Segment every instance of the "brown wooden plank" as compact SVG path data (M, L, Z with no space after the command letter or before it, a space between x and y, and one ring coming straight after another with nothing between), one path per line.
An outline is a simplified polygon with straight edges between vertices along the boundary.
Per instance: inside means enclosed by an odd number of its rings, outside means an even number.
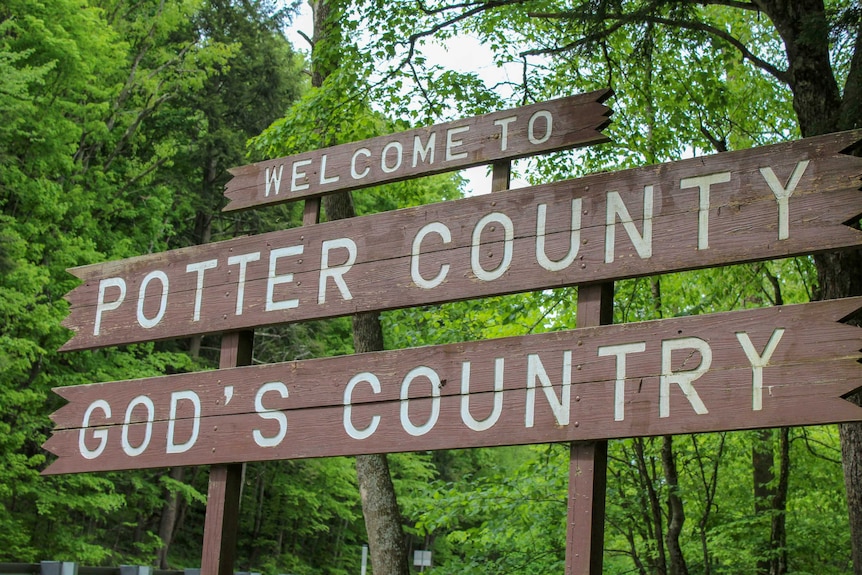
M225 187L225 196L230 200L224 211L237 210L312 197L486 164L499 160L524 157L541 153L573 148L610 141L601 131L610 123L611 110L602 103L613 94L609 89L593 92L374 138L230 169L234 177Z
M842 300L621 325L587 328L566 332L287 363L56 389L70 403L55 414L58 429L44 447L60 457L46 472L57 473L232 462L614 438L827 423L862 419L862 410L841 397L862 385L862 330L837 322L861 307L862 297ZM782 330L755 393L755 372L739 337L748 337L755 354L763 354L778 330ZM712 363L692 384L700 404L673 378L700 367L707 353ZM465 397L473 420L487 419L500 401L499 416L485 429L472 429L460 410ZM530 372L545 372L559 407L555 408L539 377L529 389ZM617 402L617 373L620 354L626 354L625 384ZM502 391L495 395L493 381L500 357L504 373ZM461 384L465 362L470 362L469 389L462 395ZM561 400L564 374L570 374L569 400ZM662 369L671 379L662 386ZM196 412L192 392L200 399ZM374 377L379 383L379 393L374 392ZM145 403L152 402L152 417Z
M242 462L226 465L212 465L210 473L202 549L201 575L233 575L236 555L236 545L242 484L243 466ZM219 369L226 369L250 365L252 360L253 342L254 335L253 331L227 333L222 337Z
M567 525L566 575L601 575L603 568L604 532L604 516L607 481L607 462L608 440L572 442L570 449ZM588 327L613 324L614 284L610 282L578 288L577 327Z
M805 339L805 345L792 344L785 338L771 357L771 366L806 364L815 364L823 358L856 356L859 349L860 329L837 322L860 305L857 298L826 302L624 324L474 342L251 366L233 369L54 388L54 392L70 402L51 415L58 428L78 428L84 411L94 397L105 398L112 405L127 405L135 397L146 395L161 407L157 419L167 419L166 408L177 390L190 390L209 401L202 403L202 409L217 409L219 414L241 414L251 412L258 386L249 382L286 382L295 391L281 408L296 409L343 405L344 386L358 371L405 375L408 366L427 364L445 364L458 373L453 382L460 382L461 362L474 357L485 358L477 370L475 389L489 391L493 364L488 357L509 357L522 373L525 354L534 349L557 353L573 349L573 361L577 362L577 380L583 382L604 381L615 364L611 358L598 356L597 348L629 341L657 341L679 337L700 336L710 343L715 366L746 360L735 333L747 332L755 343L768 341L777 325ZM656 377L658 365L648 354L632 353L627 361L628 379ZM353 394L353 404L399 400L399 386L383 387L378 394L363 386ZM461 395L460 385L445 385L440 391L442 396ZM522 389L525 384L522 377L504 381L506 389ZM179 418L192 406L178 399ZM114 409L113 421L119 423L124 415Z
M840 398L860 386L859 380L808 380L807 385L772 386L772 393L761 412L752 412L749 405L751 398L738 381L735 387L700 385L698 392L710 409L710 414L694 417L682 396L671 398L672 414L684 412L688 417L658 419L656 401L645 397L640 403L632 399L626 422L615 424L609 398L613 397L613 386L596 383L582 384L575 411L577 419L567 425L559 425L540 394L533 427L526 427L524 419L526 390L510 390L502 393L503 417L488 431L480 433L469 431L461 421L458 401L444 401L432 431L420 436L409 434L400 424L400 402L375 403L353 411L352 419L357 429L364 430L380 417L371 441L352 440L343 429L344 408L331 406L287 413L289 441L281 438L281 425L276 421L266 421L252 414L206 417L200 424L207 429L197 439L193 449L182 455L166 454L164 449L167 423L163 421L153 423L150 434L152 448L137 456L130 456L119 448L120 427L109 428L110 449L103 458L84 459L78 450L79 430L58 430L43 447L59 457L42 473L53 474L164 467L179 464L189 465L276 460L543 443L764 428L794 425L818 425L862 420L860 408ZM428 398L409 401L409 416L418 428L428 420L432 407ZM128 437L132 445L142 445L148 427L143 424L129 424ZM274 447L261 447L251 438L254 432L279 443ZM480 417L487 416L491 407L470 407ZM742 379L750 373L738 371L724 376ZM820 370L832 369L832 365L822 363ZM85 445L91 441L88 431L85 435ZM656 395L653 383L647 391ZM184 431L178 426L177 436Z
M471 198L279 232L71 269L85 283L68 294L72 312L63 324L77 333L62 349L71 350L226 331L296 321L572 285L580 285L653 274L862 246L862 232L843 224L862 213L862 194L859 189L862 160L840 152L862 137L862 129L758 149L728 153ZM652 239L645 241L644 206L647 186L652 189ZM730 181L709 184L708 211L699 181L718 173ZM794 189L782 212L773 189ZM354 245L355 259L337 284L333 268L348 263ZM631 217L628 231L622 223L616 193ZM540 206L545 206L546 234L537 234ZM505 242L505 227L511 222L512 241ZM540 253L560 265L540 262ZM123 302L119 302L121 281L125 287ZM574 259L564 259L571 248Z

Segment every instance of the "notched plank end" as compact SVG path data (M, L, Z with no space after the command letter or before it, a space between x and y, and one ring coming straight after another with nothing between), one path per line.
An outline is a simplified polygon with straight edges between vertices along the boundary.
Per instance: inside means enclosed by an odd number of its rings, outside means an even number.
M839 154L862 158L862 130L855 130L844 133L849 137L853 137L854 141L839 151Z
M841 300L833 300L831 301L840 302L846 304L839 307L836 311L838 316L836 320L839 323L851 325L857 327L862 328L862 296L857 297L852 297Z
M858 383L852 383L852 388L841 394L839 397L843 400L850 403L859 410L859 415L858 419L862 422L862 405L859 404L862 402L862 394L859 393L862 391L862 384ZM858 363L862 363L862 359L860 359Z

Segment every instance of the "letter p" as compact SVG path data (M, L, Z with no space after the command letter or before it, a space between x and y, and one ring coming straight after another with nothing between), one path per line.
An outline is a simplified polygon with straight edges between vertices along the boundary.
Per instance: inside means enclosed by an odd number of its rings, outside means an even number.
M126 283L122 278L116 277L104 279L100 281L93 335L99 335L101 320L103 312L117 309L123 302L126 295ZM109 302L105 301L106 292L108 287L114 287L119 288L119 296L115 301Z

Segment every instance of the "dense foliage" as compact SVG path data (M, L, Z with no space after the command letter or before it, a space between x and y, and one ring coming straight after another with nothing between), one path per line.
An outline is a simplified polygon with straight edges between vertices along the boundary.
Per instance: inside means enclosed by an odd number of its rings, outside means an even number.
M68 311L62 296L75 285L66 268L301 224L301 205L285 205L226 216L219 213L227 167L318 147L321 141L350 141L436 121L608 86L615 90L613 144L517 164L522 178L536 182L791 139L814 129L792 87L796 72L784 49L792 35L754 8L782 2L719 2L503 0L419 2L332 2L343 9L343 37L313 52L333 70L320 86L308 86L309 59L285 41L283 31L298 7L269 0L6 0L0 8L0 457L0 561L73 560L90 565L145 564L180 567L199 565L207 484L205 467L42 478L46 455L39 447L52 429L48 415L59 406L52 387L213 368L218 356L218 337L61 354L56 351L70 335L60 324ZM605 545L606 573L813 573L853 573L837 428L830 427L625 440L611 443ZM434 573L555 573L564 569L568 454L566 446L547 446L400 454L389 462L411 548L434 550ZM296 574L358 572L365 532L353 461L335 458L248 464L244 481L237 569ZM822 289L811 257L618 282L614 321L625 322L805 301ZM382 318L387 349L568 329L576 325L576 288L387 312ZM258 330L254 361L269 362L351 353L350 321L341 319ZM850 102L862 56L851 48L862 39L862 7L854 0L831 0L826 6L828 42L844 128L861 125ZM363 214L455 198L464 186L459 175L444 175L355 193L356 209ZM465 32L481 40L498 64L521 74L491 85L478 73L458 71L428 57L424 48Z

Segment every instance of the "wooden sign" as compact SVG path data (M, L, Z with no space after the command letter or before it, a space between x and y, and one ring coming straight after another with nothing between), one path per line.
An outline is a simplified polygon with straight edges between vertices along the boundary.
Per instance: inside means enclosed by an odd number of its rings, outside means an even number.
M862 159L841 152L862 138L862 129L751 150L721 154L631 170L593 175L579 179L289 230L71 269L84 283L68 294L72 312L63 324L77 332L62 350L73 350L242 329L288 322L611 280L861 246L862 232L845 224L862 214Z
M45 472L49 474L298 458L584 440L844 422L862 419L862 409L842 398L862 385L862 329L839 323L862 307L862 298L849 299L629 324L603 326L530 336L247 367L138 380L58 388L53 390L70 402L51 416L57 427L44 447L59 457Z
M602 103L612 95L612 90L607 89L432 126L261 162L228 170L235 176L225 187L225 196L230 200L224 211L230 211L318 196L338 191L351 190L511 159L605 142L610 139L599 131L609 124L610 109Z

